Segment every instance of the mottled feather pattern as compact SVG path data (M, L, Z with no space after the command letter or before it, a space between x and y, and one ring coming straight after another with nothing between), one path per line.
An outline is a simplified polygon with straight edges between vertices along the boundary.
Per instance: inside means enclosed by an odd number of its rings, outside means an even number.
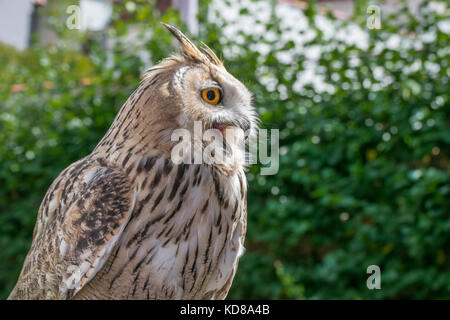
M191 128L191 121L202 119L207 128L222 110L213 110L198 102L197 86L214 75L214 81L240 88L239 92L228 89L230 108L240 108L232 122L238 124L247 122L254 124L255 114L250 104L250 95L242 84L228 74L211 49L204 49L204 54L175 28L167 27L182 44L182 55L167 58L145 74L140 85L122 107L108 131L90 155L72 164L57 177L45 195L38 213L32 244L17 283L9 298L14 299L224 299L231 285L243 247L246 229L246 200L247 184L244 171L245 164L237 160L221 164L175 164L171 159L171 151L174 144L170 139L172 131L180 127Z
M18 296L34 299L64 299L72 297L83 285L99 265L109 247L117 240L122 226L130 215L132 203L132 192L131 185L127 177L118 170L108 167L100 166L100 162L87 158L72 165L65 175L60 176L48 191L40 210L31 248L20 276L22 280L12 292L11 297ZM47 210L51 202L55 204Z
M245 218L242 214L243 208L235 206L220 210L219 195L210 187L213 177L211 171L215 168L196 165L174 165L163 158L158 158L144 179L146 183L137 179L138 195L132 217L124 231L119 243L121 249L111 256L104 269L75 298L87 298L95 291L95 298L110 298L95 290L104 283L108 284L108 291L116 293L114 298L127 299L202 299L207 292L214 299L232 275L232 270L218 268L220 261L235 260L238 254L239 247L243 239L238 237L243 232L236 229L241 224L239 220ZM147 160L137 159L136 167ZM239 197L245 197L245 190L241 190ZM160 178L160 172L167 174ZM200 182L194 185L198 176ZM207 208L200 212L207 202ZM235 199L236 203L241 203L240 199ZM228 183L240 183L237 181L230 181ZM230 179L239 179L238 175ZM229 219L234 215L235 221ZM132 286L128 285L132 278ZM152 190L147 187L153 185Z

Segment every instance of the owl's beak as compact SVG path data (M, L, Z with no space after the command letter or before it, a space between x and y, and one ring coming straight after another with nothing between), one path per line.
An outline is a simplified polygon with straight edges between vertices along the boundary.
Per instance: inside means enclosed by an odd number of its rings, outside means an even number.
M221 123L214 123L213 126L213 128L219 130L223 136L225 131L225 130L230 127L233 127L227 124Z
M245 132L251 129L251 122L243 117L239 116L240 117L234 117L230 119L219 119L221 120L213 122L213 127L226 126L228 126L237 127L241 129Z
M232 129L237 128L242 129L245 135L250 129L250 122L246 120L242 120L240 119L235 121L218 122L214 122L212 126L215 129L219 130L222 134L224 137L224 133L226 129Z

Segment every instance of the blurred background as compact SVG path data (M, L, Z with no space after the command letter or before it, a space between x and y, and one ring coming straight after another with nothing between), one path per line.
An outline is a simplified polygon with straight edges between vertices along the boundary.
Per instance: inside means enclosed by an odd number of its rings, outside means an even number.
M228 298L237 299L450 299L450 112L449 107L450 13L447 1L343 1L249 0L242 1L150 0L101 1L97 0L0 0L0 298L6 298L16 281L31 242L32 232L40 203L49 185L66 166L90 153L107 130L118 110L138 85L143 71L174 51L172 37L158 22L177 25L197 42L204 41L223 59L228 70L251 89L264 129L280 129L280 171L274 176L260 176L258 166L251 167L247 175L249 183L247 252L243 257ZM366 284L369 265L378 265L381 271L381 289L370 290Z

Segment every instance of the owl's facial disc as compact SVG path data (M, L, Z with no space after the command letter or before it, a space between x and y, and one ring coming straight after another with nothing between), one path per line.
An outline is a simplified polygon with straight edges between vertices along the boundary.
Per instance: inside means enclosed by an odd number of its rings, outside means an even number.
M198 109L203 109L203 105L207 113L203 120L206 120L208 129L216 129L220 131L224 137L226 128L238 128L247 133L251 129L253 109L251 105L251 101L250 94L243 84L236 79L223 68L211 66L204 74L204 81L199 84L202 106Z
M194 124L199 121L202 123L203 131L210 129L215 129L219 131L226 140L227 138L226 131L228 127L240 128L245 137L250 135L257 129L257 117L251 102L251 94L243 84L229 73L223 66L208 65L203 63L195 63L179 67L174 73L173 88L178 100L182 111L178 119L180 127L190 130L193 135L194 131Z

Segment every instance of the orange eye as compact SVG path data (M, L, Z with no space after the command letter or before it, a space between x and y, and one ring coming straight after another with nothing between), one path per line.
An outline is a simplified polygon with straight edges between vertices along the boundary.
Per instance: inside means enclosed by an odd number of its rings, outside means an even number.
M205 101L210 104L215 105L216 105L220 102L221 98L221 93L220 89L215 87L211 87L211 88L204 89L201 91L201 95L204 101Z

